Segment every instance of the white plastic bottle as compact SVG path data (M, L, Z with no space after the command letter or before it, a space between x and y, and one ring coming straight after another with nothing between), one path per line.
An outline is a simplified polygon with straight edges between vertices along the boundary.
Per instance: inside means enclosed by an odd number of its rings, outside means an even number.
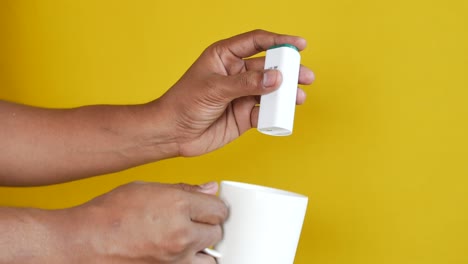
M293 129L297 90L300 65L300 55L299 50L295 46L288 44L281 44L269 48L266 52L265 69L278 69L282 74L282 82L279 89L271 93L261 96L258 123L257 129L262 133L274 136L286 136L292 134Z

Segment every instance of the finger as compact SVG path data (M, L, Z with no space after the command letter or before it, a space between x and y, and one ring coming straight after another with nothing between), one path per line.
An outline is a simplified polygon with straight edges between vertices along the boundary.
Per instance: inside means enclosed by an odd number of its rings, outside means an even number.
M205 224L195 223L192 229L194 233L192 237L195 238L192 248L198 251L202 251L204 249L214 245L221 241L223 234L221 225L209 225Z
M222 200L217 197L213 195L209 195L201 193L191 193L189 198L190 202L189 212L190 218L193 222L214 225L218 225L223 223L227 217L228 211L226 204Z
M315 75L312 70L311 70L307 67L303 65L300 66L299 77L299 84L308 85L312 83L315 79ZM265 59L265 57L255 57L257 58L253 58L244 60L245 62L245 67L247 71L252 70L257 71L255 70L260 70L264 69Z
M282 81L282 77L281 73L277 70L262 70L260 71L249 71L242 73L230 76L219 76L218 84L216 88L219 89L216 93L222 94L225 98L228 101L245 96L256 95L261 95L272 92L278 88Z
M225 204L222 200L215 196L211 193L206 193L206 190L203 188L207 188L208 192L217 191L218 186L216 182L212 182L202 185L191 185L183 183L175 184L170 185L171 187L180 189L186 192L190 210L189 214L191 220L195 222L216 225L222 223L226 219L227 215L227 208Z
M305 102L306 98L306 94L304 90L300 88L298 88L296 98L296 103L297 105L301 105Z
M252 128L256 128L258 125L259 108L259 106L254 106L251 111L251 117L250 115L251 122L250 120Z
M235 36L231 38L223 40L215 44L223 51L225 50L229 52L233 55L239 58L245 58L266 50L267 49L272 46L282 44L290 44L296 46L299 50L303 50L306 46L306 40L300 37L287 35L278 34L262 30L256 30L249 32Z
M237 119L237 123L240 135L241 134L242 134L253 127L253 125L251 121L252 111L255 106L255 105L259 103L260 96L245 96L234 101L233 103L234 113Z
M194 259L192 263L195 264L215 264L217 263L214 257L208 255L202 252L199 252L195 254Z
M315 80L315 76L314 72L307 67L303 65L300 66L299 77L299 84L308 85L312 84Z
M245 65L246 70L260 70L264 69L265 61L265 56L261 56L263 57L258 57L246 59L244 59Z

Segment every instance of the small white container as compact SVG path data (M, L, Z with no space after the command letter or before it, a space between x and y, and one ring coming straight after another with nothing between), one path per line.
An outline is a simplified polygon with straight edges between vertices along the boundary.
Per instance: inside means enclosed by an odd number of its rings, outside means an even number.
M293 129L296 101L300 64L300 55L299 50L295 46L288 44L281 44L269 48L266 52L265 69L278 69L282 74L282 83L278 89L271 93L261 96L258 123L257 129L262 133L274 136L286 136L292 134Z

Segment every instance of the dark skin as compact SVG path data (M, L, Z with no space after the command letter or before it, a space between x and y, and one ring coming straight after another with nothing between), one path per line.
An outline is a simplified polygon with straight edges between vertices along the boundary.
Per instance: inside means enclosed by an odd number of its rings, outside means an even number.
M0 101L0 169L0 184L14 186L43 185L70 181L121 170L147 163L174 157L198 156L218 149L257 125L259 96L273 91L279 87L282 79L280 72L272 70L263 71L264 58L249 58L271 46L286 43L294 45L303 50L307 44L303 38L257 30L220 41L209 46L174 86L158 99L145 104L121 106L99 105L67 109L46 109ZM215 195L218 188L216 183L199 186L182 184L172 185L153 183L131 183L123 186L77 207L51 211L29 208L0 208L0 263L197 263L204 264L215 263L214 258L199 252L204 248L211 246L222 238L221 226L227 216L227 208ZM315 76L308 68L301 66L299 84L311 84ZM303 104L306 94L299 88L296 103Z

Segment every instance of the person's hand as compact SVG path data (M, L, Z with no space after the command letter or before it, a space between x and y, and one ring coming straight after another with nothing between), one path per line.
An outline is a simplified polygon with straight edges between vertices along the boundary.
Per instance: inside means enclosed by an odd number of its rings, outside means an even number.
M194 186L183 184L170 185L154 183L137 182L122 186L83 205L71 209L78 223L71 232L79 232L74 239L80 241L86 241L87 248L81 254L81 258L88 263L172 263L212 264L216 263L215 258L200 252L205 248L213 245L221 239L222 235L221 225L227 217L227 209L224 203L214 195L217 191L218 187L216 183L198 186Z
M214 150L232 141L251 128L257 126L259 96L276 90L282 82L281 72L274 70L263 71L265 57L248 58L274 45L288 43L296 46L300 51L306 47L306 41L299 37L281 35L260 30L256 30L215 43L206 49L200 57L177 83L160 98L154 102L161 105L169 119L164 123L169 124L171 133L178 146L178 156L197 156ZM311 84L314 78L313 72L301 65L299 84ZM298 89L297 104L303 103L305 99L304 90Z

